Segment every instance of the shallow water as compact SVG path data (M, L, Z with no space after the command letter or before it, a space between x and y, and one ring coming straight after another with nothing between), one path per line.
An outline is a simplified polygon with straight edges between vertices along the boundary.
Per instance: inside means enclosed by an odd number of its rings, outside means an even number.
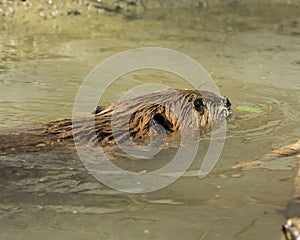
M74 152L59 148L49 152L8 155L1 154L2 175L1 180L0 233L1 239L203 239L280 239L280 226L284 220L283 213L291 197L297 163L296 156L266 164L264 168L257 168L246 171L230 170L231 166L241 161L251 160L276 148L299 140L300 104L300 50L299 37L300 21L297 17L297 9L286 5L260 6L256 8L251 5L248 13L244 7L197 10L156 10L129 17L119 14L90 13L88 18L84 15L42 19L37 16L35 21L23 21L17 18L4 19L1 24L0 45L0 94L1 98L0 127L7 132L19 126L71 116L74 99L83 79L99 62L121 51L143 46L158 46L178 50L195 59L204 66L214 79L222 94L228 96L233 104L234 116L229 119L226 142L217 166L207 178L200 180L197 176L199 164L194 164L186 175L168 187L155 192L144 194L127 194L112 190L102 185L86 173ZM103 103L118 100L126 91L139 84L153 82L177 87L186 88L188 84L179 78L159 71L144 71L126 75L113 85L102 99ZM252 113L235 110L240 105L261 108L262 113Z

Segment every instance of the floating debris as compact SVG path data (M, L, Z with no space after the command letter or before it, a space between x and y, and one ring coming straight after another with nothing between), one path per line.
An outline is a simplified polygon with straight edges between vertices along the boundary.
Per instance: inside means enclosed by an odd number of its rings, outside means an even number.
M237 106L236 109L240 111L246 112L257 113L261 113L264 111L259 108L255 107L244 106L240 105L241 106Z

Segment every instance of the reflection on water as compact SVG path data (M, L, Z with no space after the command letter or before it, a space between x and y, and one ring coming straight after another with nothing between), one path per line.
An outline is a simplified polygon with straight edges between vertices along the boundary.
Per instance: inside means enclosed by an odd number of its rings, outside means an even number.
M287 4L246 7L234 0L229 8L207 8L204 0L197 8L192 10L168 9L145 12L134 15L89 13L88 18L83 9L81 15L65 15L58 17L37 16L30 10L24 21L16 17L7 18L0 23L0 85L0 127L9 132L17 126L71 116L74 97L83 79L99 62L120 51L143 46L155 46L171 48L182 52L196 59L209 71L223 95L228 96L233 104L234 116L229 120L227 138L224 149L216 168L206 179L200 180L196 177L199 169L199 162L194 164L186 175L167 188L148 194L124 194L110 189L100 184L86 172L74 151L58 148L51 151L10 155L0 154L0 186L1 190L0 203L0 239L7 239L202 239L279 239L279 228L284 219L280 211L284 210L290 198L295 172L295 158L247 171L229 170L232 165L240 161L249 160L266 153L271 149L292 143L300 137L299 125L300 119L299 105L300 101L299 62L299 21L296 9ZM104 104L116 100L132 87L149 81L184 88L187 84L165 73L151 73L145 74L137 72L126 76L110 87L110 91L103 99ZM235 110L237 106L249 106L262 108L263 113L252 113ZM30 13L36 22L29 20Z

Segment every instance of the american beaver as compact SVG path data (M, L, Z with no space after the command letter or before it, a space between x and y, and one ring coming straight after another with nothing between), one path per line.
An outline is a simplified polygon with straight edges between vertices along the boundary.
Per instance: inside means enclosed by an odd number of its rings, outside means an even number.
M231 113L229 99L207 91L171 89L167 89L129 99L103 107L97 107L96 111L76 120L66 119L50 122L44 125L35 135L35 139L39 139L32 143L28 136L25 141L18 140L18 147L27 145L29 150L35 145L39 146L54 145L68 139L73 139L74 136L86 143L100 144L102 147L113 145L116 141L124 141L130 139L136 142L140 142L147 143L152 135L163 129L168 135L179 132L183 129L191 127L193 123L193 119L196 119L197 124L200 129L208 129L216 122L221 119L226 119ZM6 140L0 146L0 150L11 148L11 144ZM47 141L43 141L39 134L47 138ZM160 128L155 128L155 126L160 126Z
M167 134L178 133L183 129L191 127L193 123L193 116L196 118L199 128L208 128L219 119L224 119L230 115L230 108L231 104L228 98L219 96L213 93L205 91L172 89L168 89L132 98L104 107L98 107L88 122L86 118L78 120L74 125L78 129L74 129L73 133L80 138L88 139L89 142L100 143L103 147L115 143L116 139L119 141L125 141L129 138L136 142L147 142L152 134L156 134L155 130L152 126L159 125L164 129ZM49 134L55 134L60 139L72 138L72 124L70 120L62 120L49 123L43 132Z

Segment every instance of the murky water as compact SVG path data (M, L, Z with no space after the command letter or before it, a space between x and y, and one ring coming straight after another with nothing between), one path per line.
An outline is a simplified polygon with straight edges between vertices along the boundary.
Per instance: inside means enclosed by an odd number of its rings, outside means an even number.
M300 136L299 124L300 84L300 19L296 17L300 9L288 5L246 6L235 5L229 8L195 9L191 10L169 9L150 11L135 15L92 13L75 16L63 16L44 19L34 15L28 21L17 18L4 18L0 24L0 84L0 125L3 131L9 131L17 126L61 118L71 117L74 98L84 78L99 62L121 51L144 46L158 46L178 50L195 59L205 67L214 79L222 94L228 96L233 104L234 116L229 120L226 143L218 164L212 173L203 180L197 178L198 164L190 169L186 175L167 188L149 194L124 194L103 186L86 173L76 154L69 150L58 148L50 152L30 153L11 155L1 155L1 160L0 233L1 239L237 239L280 239L280 225L284 219L283 213L291 197L296 167L296 158L292 157L278 162L268 163L265 167L242 171L229 169L237 162L249 160L268 152L274 148L295 142ZM144 83L155 82L183 88L187 86L185 82L169 74L158 72L136 72L124 77L111 87L103 102L115 101L133 86ZM261 108L262 113L252 113L235 110L240 105Z

